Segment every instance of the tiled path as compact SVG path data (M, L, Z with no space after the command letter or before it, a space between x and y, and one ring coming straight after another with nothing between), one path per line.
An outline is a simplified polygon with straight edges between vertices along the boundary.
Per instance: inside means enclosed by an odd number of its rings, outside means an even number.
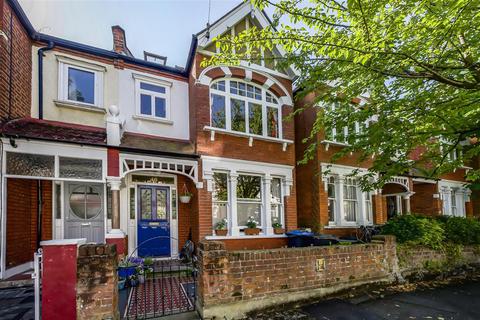
M0 289L0 320L25 320L34 319L34 290L33 286L27 286L25 287L21 287Z

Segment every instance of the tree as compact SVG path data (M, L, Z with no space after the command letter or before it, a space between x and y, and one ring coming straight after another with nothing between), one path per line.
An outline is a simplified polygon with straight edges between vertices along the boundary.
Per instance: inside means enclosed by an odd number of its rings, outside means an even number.
M421 171L423 175L434 178L468 164L478 158L480 146L476 141L480 131L480 0L474 0L393 0L310 0L251 0L260 10L270 6L275 12L272 27L263 29L251 28L234 37L227 35L215 39L222 52L211 58L206 64L236 64L242 60L259 60L255 53L264 48L272 50L276 45L286 51L282 57L274 57L279 64L293 66L299 74L296 84L298 88L297 97L302 97L311 92L316 92L316 99L310 107L337 104L337 109L325 108L318 113L304 161L308 161L318 146L316 136L325 129L352 127L358 122L364 130L345 138L348 144L333 160L356 151L362 160L373 158L373 165L362 183L366 186L369 178L379 173L382 177L375 186L378 187L395 175ZM353 97L364 97L367 104L354 106L350 102ZM480 170L470 170L467 177L473 181L480 177Z

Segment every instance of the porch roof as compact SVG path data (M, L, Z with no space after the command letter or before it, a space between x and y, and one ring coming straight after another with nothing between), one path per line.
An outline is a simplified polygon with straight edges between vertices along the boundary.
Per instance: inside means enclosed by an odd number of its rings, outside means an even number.
M66 123L57 121L43 120L31 118L22 118L9 121L0 126L0 132L3 136L17 138L22 138L70 143L82 144L87 145L106 146L106 131L102 128Z
M156 152L164 154L181 155L195 156L195 150L194 145L190 141L182 140L176 140L163 138L147 135L125 132L122 137L120 148L121 149L143 150L152 152Z

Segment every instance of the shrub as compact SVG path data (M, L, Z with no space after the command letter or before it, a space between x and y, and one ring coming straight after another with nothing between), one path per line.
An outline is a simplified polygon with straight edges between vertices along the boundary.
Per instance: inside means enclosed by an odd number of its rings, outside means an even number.
M445 239L445 234L442 225L439 221L430 218L414 215L403 215L388 221L382 228L382 234L395 235L398 243L418 244L427 246L436 249L440 249L443 247L443 243Z
M474 219L459 217L450 217L445 219L444 226L446 238L449 241L458 244L468 245L475 244L480 244L480 222Z

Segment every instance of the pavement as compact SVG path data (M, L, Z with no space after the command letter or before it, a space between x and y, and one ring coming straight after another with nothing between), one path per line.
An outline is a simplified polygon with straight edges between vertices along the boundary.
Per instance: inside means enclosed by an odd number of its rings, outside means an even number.
M444 320L450 319L473 320L480 319L480 281L473 281L447 285L442 287L424 288L410 292L400 292L389 294L357 296L353 298L346 297L342 298L335 298L299 307L282 310L276 310L259 314L251 315L250 319L262 320L271 319L307 319L330 320L368 320L421 319Z
M0 289L0 320L27 320L34 319L34 290L33 286L26 286L22 287L18 287L6 288Z

